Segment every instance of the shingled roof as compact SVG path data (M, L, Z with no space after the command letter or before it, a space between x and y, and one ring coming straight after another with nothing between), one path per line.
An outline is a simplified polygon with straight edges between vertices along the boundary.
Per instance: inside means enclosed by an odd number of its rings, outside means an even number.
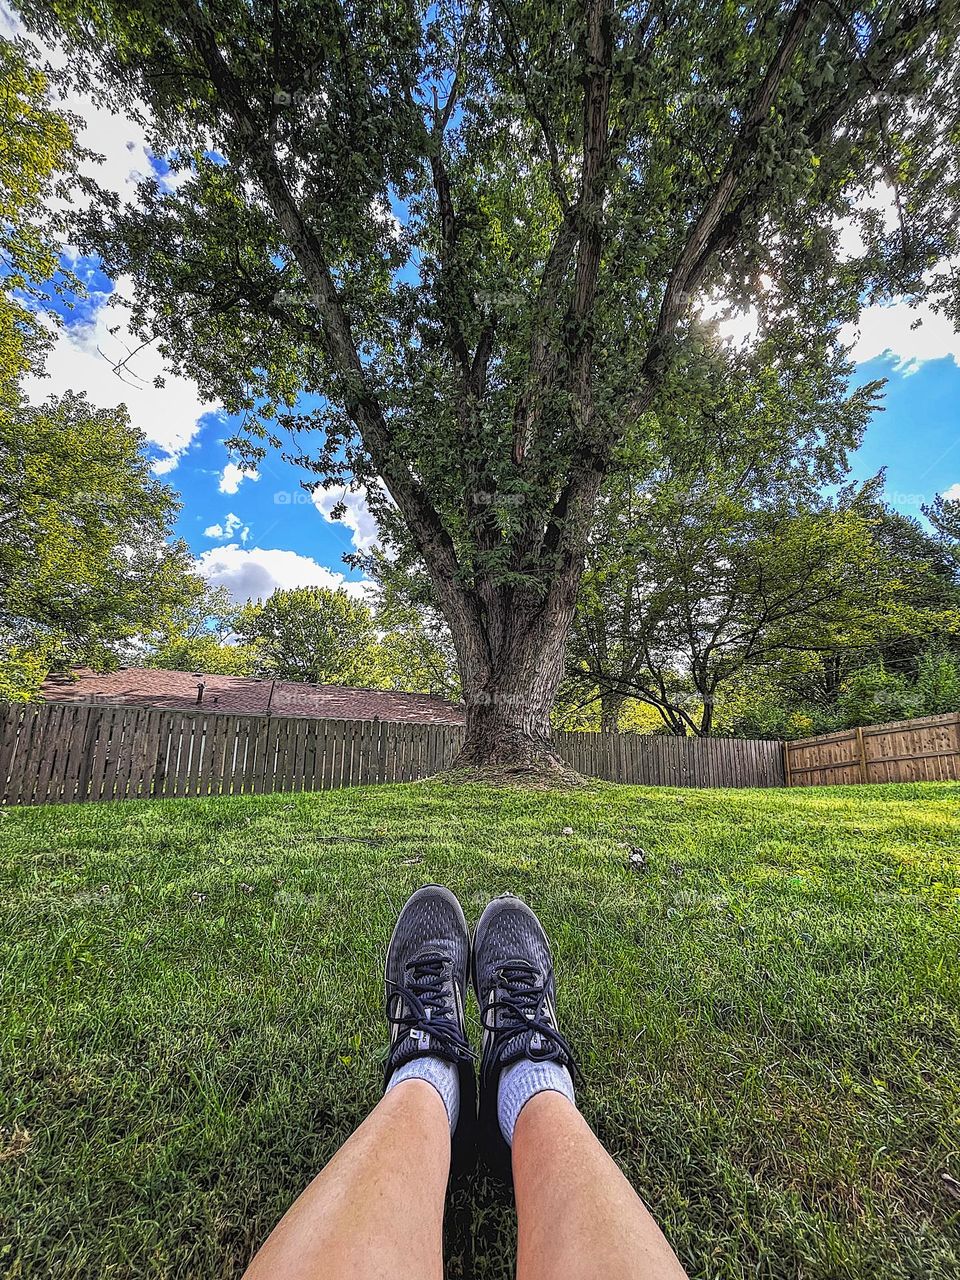
M203 680L202 707L208 711L276 717L301 717L459 725L464 723L463 707L431 695L243 677L210 675L160 669L126 667L110 673L98 673L82 667L69 675L49 676L41 691L47 702L89 702L186 710L197 707L198 685Z

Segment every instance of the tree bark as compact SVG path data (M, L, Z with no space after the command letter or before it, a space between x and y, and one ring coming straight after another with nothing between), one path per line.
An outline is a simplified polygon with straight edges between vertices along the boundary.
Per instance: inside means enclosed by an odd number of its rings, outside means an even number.
M532 615L524 609L513 609L500 629L501 643L491 660L486 649L487 633L478 630L468 651L460 653L466 720L466 735L463 748L453 765L498 769L533 770L551 772L568 768L552 742L550 717L556 691L563 674L566 642L573 615L573 599L560 608L544 607Z

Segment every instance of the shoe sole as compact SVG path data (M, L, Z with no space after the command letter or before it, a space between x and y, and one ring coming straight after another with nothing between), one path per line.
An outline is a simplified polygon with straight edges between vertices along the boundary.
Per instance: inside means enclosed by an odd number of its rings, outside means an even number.
M460 1101L457 1126L451 1138L451 1157L450 1182L459 1181L470 1175L476 1166L477 1154L476 1130L477 1126L477 1101L476 1076L471 1063L459 1064ZM470 932L462 906L454 894L444 886L426 884L411 894L402 908L390 937L384 961L384 994L385 1002L389 997L387 974L389 959L399 927L400 918L408 905L422 897L439 896L453 908L467 940L468 949L467 966L467 986L471 982L472 952ZM465 1005L466 993L461 992L461 1002Z
M509 1187L513 1188L512 1152L500 1129L496 1095L492 1099L488 1096L490 1091L481 1088L479 1098L478 1131L478 1149L480 1158L493 1178ZM549 943L542 925L532 908L518 896L509 893L500 895L492 900L483 911L474 929L471 941L471 978L478 1004L480 1000L476 968L477 940L490 918L506 906L521 910L534 920L546 939L548 954L552 954Z

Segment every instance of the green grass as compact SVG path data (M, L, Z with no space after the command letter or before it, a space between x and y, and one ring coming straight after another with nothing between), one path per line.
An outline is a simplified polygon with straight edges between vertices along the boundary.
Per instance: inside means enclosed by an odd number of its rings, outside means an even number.
M960 787L930 784L776 792L688 791L602 786L583 792L524 792L430 783L314 794L21 809L0 815L0 1019L0 1274L12 1277L228 1277L238 1275L277 1217L378 1098L382 1043L380 961L396 912L413 887L434 880L451 886L474 918L491 895L511 888L534 904L555 942L561 1020L583 1058L582 1109L652 1208L694 1278L793 1280L916 1280L960 1275L960 1206L943 1174L960 1179L960 911ZM512 1276L513 1211L493 1187L481 1183L449 1213L450 1275ZM623 841L646 849L647 871L629 871Z

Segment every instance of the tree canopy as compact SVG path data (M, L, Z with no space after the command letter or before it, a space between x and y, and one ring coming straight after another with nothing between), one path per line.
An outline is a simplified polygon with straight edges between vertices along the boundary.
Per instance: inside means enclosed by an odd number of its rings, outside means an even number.
M46 334L38 319L37 306L48 298L50 289L78 284L60 267L58 237L64 218L54 205L77 179L76 164L79 154L70 117L49 107L46 78L13 42L0 37L0 263L0 412L7 408L18 378L40 358Z
M236 613L234 627L241 644L251 646L255 670L260 674L296 681L362 686L382 683L382 677L378 669L377 639L370 609L362 602L354 599L343 589L307 587L285 590L277 589L264 601L250 602Z
M69 46L73 78L104 91L120 110L147 109L154 148L187 178L173 193L148 180L132 208L105 199L82 231L83 243L136 282L135 324L204 389L246 416L248 454L280 446L321 481L353 476L366 484L385 529L403 529L425 565L456 646L467 711L466 760L527 764L550 757L548 726L598 493L620 450L644 443L652 413L679 395L698 396L719 354L699 304L708 295L754 311L778 370L835 367L838 329L870 298L923 295L958 315L958 275L940 266L958 251L958 19L955 6L935 0L879 0L863 5L811 0L744 8L712 0L615 6L612 1L354 5L336 0L130 6L117 0L25 0L26 21ZM891 232L876 205L886 193L896 208ZM859 251L841 246L844 226L859 232Z
M29 692L50 668L63 669L75 664L116 662L128 646L181 608L185 583L191 579L193 562L185 543L168 541L178 505L171 490L150 475L141 435L130 426L124 409L94 409L82 395L68 394L35 408L20 400L0 414L0 635L8 660L20 675L11 678L6 693Z

